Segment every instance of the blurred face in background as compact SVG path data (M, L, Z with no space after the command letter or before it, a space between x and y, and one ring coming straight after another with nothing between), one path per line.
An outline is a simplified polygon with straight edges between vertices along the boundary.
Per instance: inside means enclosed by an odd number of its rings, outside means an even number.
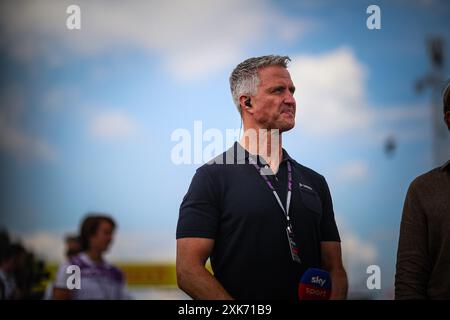
M90 249L93 250L100 252L104 252L107 251L113 239L114 228L112 224L107 221L102 220L99 224L99 225L96 232L93 236L90 237Z
M81 246L78 240L74 239L70 239L66 241L66 256L69 258L77 254L81 251Z

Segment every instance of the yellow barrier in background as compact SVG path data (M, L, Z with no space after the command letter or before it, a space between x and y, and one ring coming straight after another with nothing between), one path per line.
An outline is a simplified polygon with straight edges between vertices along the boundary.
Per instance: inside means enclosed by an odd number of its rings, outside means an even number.
M116 266L124 272L127 282L128 286L141 285L177 285L176 274L176 269L175 264L117 264Z
M176 286L177 284L175 263L114 263L114 265L124 272L128 286L157 286L161 285L168 286ZM50 281L54 280L58 266L55 264L50 264L46 266L46 268L50 275ZM209 261L206 265L207 269L212 273Z

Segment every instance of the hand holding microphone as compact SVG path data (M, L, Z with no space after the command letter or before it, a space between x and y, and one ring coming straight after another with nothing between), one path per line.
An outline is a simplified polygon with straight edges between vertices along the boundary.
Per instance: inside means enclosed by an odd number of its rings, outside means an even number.
M325 270L313 268L309 268L304 273L299 284L298 291L299 300L329 300L331 293L331 279L329 273Z

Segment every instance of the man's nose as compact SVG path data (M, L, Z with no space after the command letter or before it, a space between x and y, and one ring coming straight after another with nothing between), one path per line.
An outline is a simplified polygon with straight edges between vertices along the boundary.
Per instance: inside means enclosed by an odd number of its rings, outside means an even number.
M295 108L296 102L296 101L294 97L294 94L290 92L288 92L285 97L284 102L287 105L294 106Z

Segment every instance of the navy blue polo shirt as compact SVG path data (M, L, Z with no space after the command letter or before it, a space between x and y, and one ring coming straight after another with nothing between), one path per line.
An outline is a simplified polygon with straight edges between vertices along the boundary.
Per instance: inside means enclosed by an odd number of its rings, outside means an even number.
M260 165L265 165L264 160L249 154L237 141L231 148L210 162L197 169L187 193L181 203L176 235L177 239L188 237L196 237L214 239L215 243L210 257L213 274L230 295L237 299L298 299L297 288L301 276L306 269L312 267L321 268L320 241L341 241L335 221L330 192L324 177L312 170L298 163L283 149L283 157L276 175L267 175L279 195L284 206L287 193L287 160L292 164L293 181L290 212L295 235L295 239L300 251L301 264L292 260L286 230L287 222L285 216L272 192L255 167L247 161L249 157L257 158Z

